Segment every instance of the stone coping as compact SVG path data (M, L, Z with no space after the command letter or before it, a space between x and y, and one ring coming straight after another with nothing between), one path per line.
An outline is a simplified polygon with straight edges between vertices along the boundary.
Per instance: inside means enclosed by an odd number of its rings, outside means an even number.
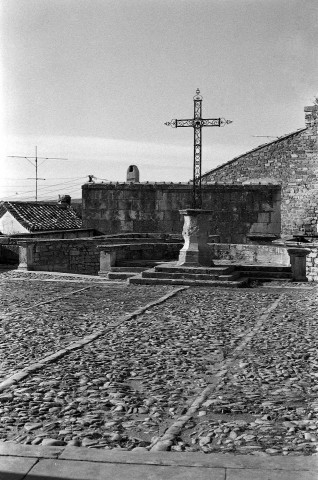
M181 240L180 242L156 242L134 243L123 243L111 244L99 245L98 244L97 249L102 250L107 252L111 251L115 251L121 249L134 250L147 249L151 249L152 247L171 246L176 246L178 247L182 245L182 244Z
M115 449L111 450L101 450L92 448L64 446L37 446L16 444L12 442L0 442L0 480L32 480L39 479L88 480L112 478L112 480L144 480L148 479L155 480L191 480L195 478L202 480L269 480L316 480L318 476L318 456L268 456L221 454L214 454L166 452L128 451Z

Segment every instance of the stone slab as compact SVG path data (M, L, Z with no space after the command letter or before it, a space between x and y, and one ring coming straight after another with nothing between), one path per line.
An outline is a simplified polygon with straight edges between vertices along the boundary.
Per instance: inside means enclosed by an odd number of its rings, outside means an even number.
M45 459L39 461L25 478L25 480L38 480L41 478L48 480L131 480L192 480L196 478L203 480L225 480L225 469L219 468L198 468L166 466L132 465L81 461L63 460L49 460Z
M27 458L7 456L0 456L0 480L21 480L25 478L25 476L36 463L38 458Z
M211 454L193 453L162 452L154 453L146 453L113 450L105 451L93 448L89 449L82 447L66 447L59 458L62 459L116 463L159 465L201 467L210 467L251 469L255 468L271 470L278 470L295 471L300 470L315 471L318 479L318 456L286 456L288 457L277 456L259 457L251 455Z
M0 460L2 456L30 457L53 458L57 458L60 453L62 452L65 447L46 447L31 445L24 445L11 442L0 442Z
M283 470L267 470L245 469L226 469L226 480L317 480L318 476L316 472L301 471L299 470L295 472Z

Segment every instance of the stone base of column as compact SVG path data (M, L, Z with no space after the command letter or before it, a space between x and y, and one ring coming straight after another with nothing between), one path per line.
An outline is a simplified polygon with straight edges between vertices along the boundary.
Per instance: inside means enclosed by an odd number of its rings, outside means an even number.
M209 210L193 209L187 209L183 210L180 210L180 214L184 215L184 224L182 233L184 240L184 245L179 254L179 258L177 264L179 266L204 266L209 267L214 265L211 257L211 253L208 245L207 244L209 232L209 226L208 222L209 214L213 212Z

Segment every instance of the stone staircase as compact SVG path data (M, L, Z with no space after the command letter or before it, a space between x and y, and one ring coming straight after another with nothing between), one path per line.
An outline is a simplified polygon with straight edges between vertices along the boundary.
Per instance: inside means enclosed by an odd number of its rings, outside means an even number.
M8 271L15 270L18 268L18 264L0 264L0 273L3 273Z
M122 261L118 266L112 267L110 271L107 275L107 278L113 280L123 280L135 276L144 271L152 268L157 265L162 264L162 261L150 260L133 260L129 261Z
M258 265L238 264L232 265L221 263L212 267L185 267L177 266L175 261L166 262L151 260L133 260L121 262L118 266L112 267L106 278L114 280L127 280L131 284L160 284L225 287L239 288L248 287L251 282L256 282L263 283L275 281L286 282L292 281L291 267L276 265Z
M243 265L235 265L235 271L239 272L240 276L247 277L251 283L253 281L265 282L278 281L285 282L292 281L292 272L290 266L273 265L258 265L252 264L254 265L241 264Z
M145 270L138 274L129 278L128 281L131 284L145 284L186 285L195 286L218 287L227 287L238 288L247 286L248 282L248 278L240 278L240 273L235 271L235 266L194 267L190 266L187 267L177 266L175 262L168 262L164 264L157 265L153 268Z

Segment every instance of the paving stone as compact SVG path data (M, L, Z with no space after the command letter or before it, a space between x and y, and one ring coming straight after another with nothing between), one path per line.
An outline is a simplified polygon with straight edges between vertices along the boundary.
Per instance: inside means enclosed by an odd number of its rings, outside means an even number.
M226 469L226 480L291 480L317 480L317 472L309 472L304 470L295 472L289 471L276 470L242 469Z
M22 458L6 456L0 456L0 480L24 480L25 476L36 463L38 458Z
M225 469L221 468L202 468L190 467L192 468L167 466L129 465L92 462L83 461L79 462L67 460L40 460L26 477L26 480L38 480L38 478L44 478L47 480L59 479L78 480L104 480L107 478L114 480L138 479L165 480L192 480L197 477L201 480L225 480Z
M3 456L30 457L55 458L63 451L64 447L55 447L57 446L48 447L29 445L23 445L11 442L4 442L0 441L0 459L2 455Z

